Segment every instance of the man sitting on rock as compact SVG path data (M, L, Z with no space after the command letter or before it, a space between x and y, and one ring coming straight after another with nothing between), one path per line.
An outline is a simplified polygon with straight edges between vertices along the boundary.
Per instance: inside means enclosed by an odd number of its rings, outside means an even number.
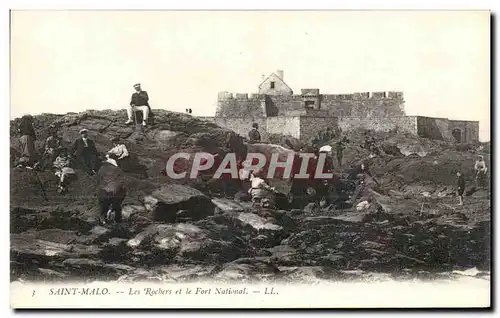
M138 111L142 111L143 115L142 120L143 118L142 125L146 127L147 123L148 117L151 111L149 104L149 98L147 92L141 89L141 85L142 84L138 83L133 86L136 92L132 94L130 105L127 109L127 113L128 119L125 124L130 124L134 122L133 117L135 116L134 112Z
M122 219L122 203L125 197L126 193L125 177L123 171L118 166L116 160L119 158L113 154L108 154L106 161L103 162L101 167L98 172L97 176L98 180L97 195L100 213L100 220L104 224L108 223L112 218L117 223L121 223Z
M88 138L88 131L89 130L85 129L80 130L81 137L76 140L72 148L72 154L87 172L92 175L95 175L98 168L98 159L101 157L98 152L95 145L94 141Z

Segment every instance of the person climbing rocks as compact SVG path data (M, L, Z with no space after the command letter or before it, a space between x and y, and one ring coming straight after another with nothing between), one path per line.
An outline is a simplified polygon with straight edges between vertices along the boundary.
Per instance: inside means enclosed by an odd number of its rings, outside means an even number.
M53 167L56 169L55 174L59 179L58 189L58 193L62 193L66 192L69 183L71 178L76 174L74 169L71 167L72 163L71 161L71 157L66 149L62 149L59 155L58 155L53 163Z
M479 188L483 188L485 187L486 179L486 173L488 169L487 170L486 164L482 155L479 155L476 161L474 166L476 174L475 180L476 182L476 186Z
M463 205L463 196L465 189L465 179L463 175L459 170L457 173L457 193L459 200L459 204L457 205Z
M343 138L336 142L336 152L338 164L340 166L342 166L343 154L343 152L349 142L349 140L344 136Z
M97 174L98 183L97 190L97 197L100 214L100 219L103 224L108 224L112 219L117 223L122 223L122 204L127 192L125 181L125 176L122 169L119 168L116 161L118 157L114 154L108 154L106 161L103 162Z
M133 86L136 91L132 95L129 107L127 109L127 113L128 119L125 124L130 124L134 122L135 112L140 111L143 113L142 122L142 126L147 126L148 118L151 112L151 109L149 103L149 97L146 91L142 90L140 82Z
M259 143L261 140L261 136L259 131L258 130L258 125L257 123L253 123L252 126L252 128L248 134L249 139L249 143Z
M122 169L124 169L129 158L129 154L128 150L124 144L120 142L120 138L118 137L114 137L111 139L112 145L113 143L113 148L108 151L107 154L113 154L117 156L117 160L118 166Z
M263 207L273 207L275 200L275 188L268 185L262 177L263 171L258 169L258 170L253 171L250 175L251 188L248 191L251 197L251 200L254 205L260 205Z
M20 136L19 140L20 144L20 158L18 163L18 167L26 167L31 168L35 163L37 159L36 156L35 144L36 136L35 130L33 126L33 117L30 115L26 115L21 117L17 132L18 132Z
M83 128L80 132L81 137L76 140L73 145L72 150L72 154L76 159L81 166L91 175L95 175L98 168L98 161L101 157L96 148L94 141L88 138L88 130Z

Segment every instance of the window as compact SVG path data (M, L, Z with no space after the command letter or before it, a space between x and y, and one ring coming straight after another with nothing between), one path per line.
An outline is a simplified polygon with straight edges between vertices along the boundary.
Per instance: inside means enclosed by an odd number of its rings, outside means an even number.
M275 82L273 81L271 82L270 83L270 88L273 89L275 88Z
M313 101L305 101L305 108L308 109L314 109L315 102Z

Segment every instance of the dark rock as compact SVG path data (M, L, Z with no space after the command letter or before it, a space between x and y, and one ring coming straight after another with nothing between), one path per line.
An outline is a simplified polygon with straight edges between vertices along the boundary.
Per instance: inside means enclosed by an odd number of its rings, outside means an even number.
M120 264L107 264L103 262L98 260L74 258L70 258L63 261L62 264L65 267L71 270L71 274L76 277L81 276L79 277L97 278L109 280L110 279L116 279L122 275L136 270L132 267Z
M238 202L249 202L251 201L251 197L247 191L238 191L234 196L234 200Z
M177 212L181 209L186 211L182 217L186 217L187 216L193 220L198 220L214 214L214 205L208 197L198 190L195 189L188 186L171 184L163 186L159 189L155 191L149 196L145 197L144 201L146 208L150 211L151 219L164 222L175 222L178 218Z

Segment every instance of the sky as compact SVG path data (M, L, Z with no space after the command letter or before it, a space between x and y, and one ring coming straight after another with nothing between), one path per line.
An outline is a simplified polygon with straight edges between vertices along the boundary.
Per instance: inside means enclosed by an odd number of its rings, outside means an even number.
M27 114L79 112L88 109L123 109L128 105L135 83L140 82L149 95L152 108L160 108L181 112L190 107L194 115L214 116L218 91L256 93L262 77L279 69L284 71L284 81L297 93L302 88L319 88L323 94L344 94L356 92L404 91L406 114L480 121L480 141L490 141L490 29L489 12L480 11L198 11L11 11L11 119Z

